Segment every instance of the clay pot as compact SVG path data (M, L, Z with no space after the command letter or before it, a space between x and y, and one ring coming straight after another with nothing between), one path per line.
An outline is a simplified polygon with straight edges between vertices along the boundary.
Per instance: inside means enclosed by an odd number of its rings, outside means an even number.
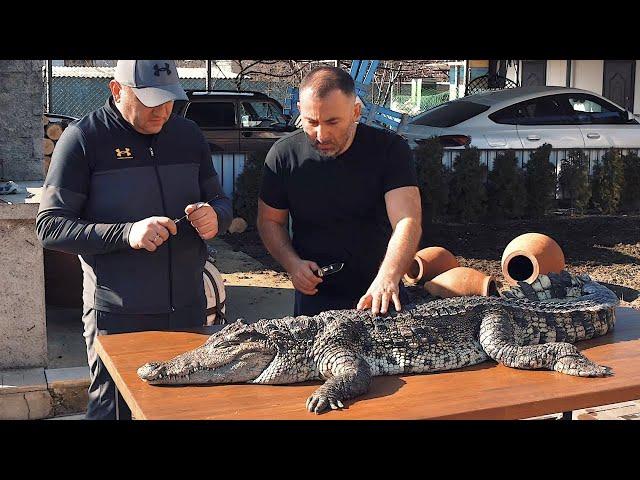
M457 259L452 253L442 247L434 246L425 248L417 252L409 270L404 277L405 281L411 284L415 284L427 281L446 271L459 266Z
M425 289L432 295L444 298L460 296L480 295L483 296L498 296L498 290L495 280L492 276L478 270L467 267L455 267L437 276L432 280L425 283Z
M550 272L561 272L565 266L565 259L562 249L551 237L538 233L526 233L515 238L507 245L503 253L501 262L502 266L502 272L506 281L511 285L517 285L518 280L531 283L541 274L546 274Z

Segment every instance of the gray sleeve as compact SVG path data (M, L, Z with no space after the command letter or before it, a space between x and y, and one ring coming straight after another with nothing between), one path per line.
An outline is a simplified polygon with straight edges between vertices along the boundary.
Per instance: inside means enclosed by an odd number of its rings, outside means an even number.
M233 216L232 203L230 198L224 193L217 173L213 165L210 150L201 132L199 131L200 137L202 141L199 181L201 193L201 201L205 202L214 199L210 204L214 209L218 218L218 230L219 234L225 233L230 226Z
M94 223L81 219L89 189L90 171L87 155L87 146L84 136L79 128L71 124L63 133L56 145L51 161L51 165L43 186L40 205L36 220L36 233L44 248L82 255L101 254L131 248L128 241L129 232L133 223L118 223L114 224Z

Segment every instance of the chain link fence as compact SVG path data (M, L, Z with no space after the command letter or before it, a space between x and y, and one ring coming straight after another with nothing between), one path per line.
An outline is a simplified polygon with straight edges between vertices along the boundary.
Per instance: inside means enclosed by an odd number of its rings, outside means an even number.
M450 93L448 90L444 92L437 92L433 91L429 92L423 92L419 100L419 105L416 98L409 95L395 95L390 107L394 110L412 115L416 115L450 100Z
M49 113L81 117L103 105L110 96L109 83L114 76L115 66L75 66L53 65L51 74L51 93L49 107ZM243 78L241 82L241 90L246 91L256 91L267 95L284 104L287 94L287 88L295 83L284 81L259 81ZM201 67L179 67L179 74L182 86L187 90L206 90L206 69ZM216 78L217 69L212 68L212 77L210 83L211 90L238 90L237 83L237 78ZM228 72L228 77L233 76L232 72Z

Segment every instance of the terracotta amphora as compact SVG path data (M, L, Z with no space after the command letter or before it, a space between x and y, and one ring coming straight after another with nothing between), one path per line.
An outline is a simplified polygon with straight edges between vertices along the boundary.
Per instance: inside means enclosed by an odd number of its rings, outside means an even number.
M459 264L455 256L443 247L435 246L431 246L423 249L417 252L409 270L404 277L405 281L410 284L414 284L423 283L446 271L459 266Z
M473 295L488 296L497 296L498 292L497 285L493 276L472 268L466 267L455 267L437 276L430 281L425 282L425 289L432 295L444 298L460 296L469 296Z
M526 233L515 238L507 245L503 253L501 262L504 278L511 285L517 285L518 280L531 283L541 274L546 274L550 272L559 272L565 268L565 259L564 254L558 243L548 236L540 233Z

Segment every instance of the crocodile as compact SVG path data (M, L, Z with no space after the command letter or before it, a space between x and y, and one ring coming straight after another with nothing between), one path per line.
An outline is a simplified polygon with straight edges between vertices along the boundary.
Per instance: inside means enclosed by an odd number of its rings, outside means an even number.
M391 311L384 316L374 315L368 310L328 310L317 315L264 319L247 325L240 319L209 337L203 345L163 362L151 362L140 367L137 372L142 380L155 385L219 384L224 383L283 384L326 379L307 400L306 409L319 414L327 410L344 408L344 402L367 393L373 376L428 373L461 368L492 359L509 367L524 369L546 369L580 377L600 377L614 374L609 367L596 364L579 352L573 342L604 335L614 327L618 298L612 291L585 275L573 275L563 271L539 276L531 285L523 282L496 296L469 296L415 301L400 311Z

